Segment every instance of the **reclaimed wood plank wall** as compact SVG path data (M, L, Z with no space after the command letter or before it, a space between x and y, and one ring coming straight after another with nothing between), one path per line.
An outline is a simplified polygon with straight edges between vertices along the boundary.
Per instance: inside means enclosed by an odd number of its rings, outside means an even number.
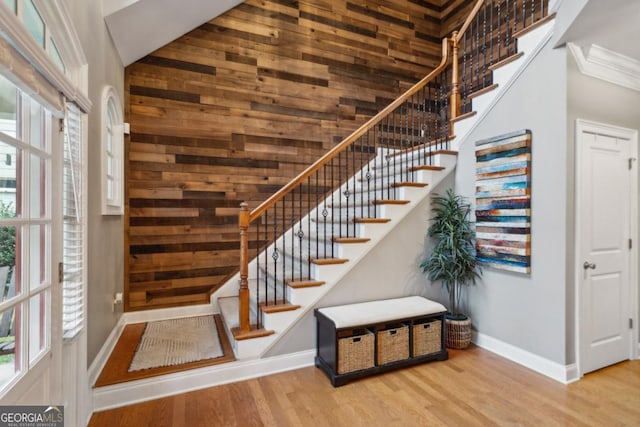
M127 67L125 75L126 113L132 132L126 142L127 180L125 247L127 259L125 283L126 311L207 302L211 293L237 271L239 256L237 213L242 200L255 207L435 67L441 56L441 33L459 19L462 7L471 0L352 0L347 2L271 0L249 0Z

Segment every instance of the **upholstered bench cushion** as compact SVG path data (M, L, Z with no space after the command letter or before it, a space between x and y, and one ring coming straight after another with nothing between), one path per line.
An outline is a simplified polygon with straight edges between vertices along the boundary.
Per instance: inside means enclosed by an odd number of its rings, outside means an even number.
M374 301L322 308L318 309L319 312L334 322L336 328L345 328L391 321L407 318L444 312L446 310L443 305L419 296L411 296L399 298Z

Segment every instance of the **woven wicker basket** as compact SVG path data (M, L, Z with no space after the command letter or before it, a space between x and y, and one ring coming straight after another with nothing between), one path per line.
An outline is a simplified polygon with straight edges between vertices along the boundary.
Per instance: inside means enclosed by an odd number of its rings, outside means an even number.
M377 361L378 365L381 365L409 358L409 343L408 326L404 324L396 324L392 325L388 325L384 330L379 330L377 333Z
M441 319L427 322L414 324L412 328L413 340L413 357L420 356L438 352L442 350L442 338L441 334L442 324Z
M367 329L355 329L351 336L338 339L338 354L337 373L340 374L370 368L374 366L374 333Z
M446 345L448 348L459 349L463 349L469 346L471 342L471 320L467 318L466 320L456 320L446 319Z

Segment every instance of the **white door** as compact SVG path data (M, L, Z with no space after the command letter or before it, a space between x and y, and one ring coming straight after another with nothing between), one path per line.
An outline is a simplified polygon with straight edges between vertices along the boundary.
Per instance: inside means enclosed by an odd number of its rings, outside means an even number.
M636 259L632 248L636 222L635 207L637 203L637 167L634 163L638 133L582 121L578 121L576 142L578 154L577 171L577 229L579 245L577 292L579 303L579 365L582 374L628 359L632 356L632 320L634 316L634 290L631 284Z

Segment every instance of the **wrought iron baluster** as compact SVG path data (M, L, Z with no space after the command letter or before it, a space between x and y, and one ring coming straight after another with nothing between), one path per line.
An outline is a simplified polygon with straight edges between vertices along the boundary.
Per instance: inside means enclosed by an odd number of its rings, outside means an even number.
M487 6L486 3L483 9L483 40L482 53L483 57L482 78L482 88L486 87L487 60L486 56L487 44Z
M494 0L490 0L490 31L489 29L490 34L489 41L490 39L489 53L490 57L489 62L490 66L494 64L493 60L493 56L494 52L493 51L494 47L493 42L494 38L494 34L493 30L494 26Z
M308 234L311 227L311 218L310 214L311 210L311 196L310 192L311 186L311 178L310 175L307 179L307 210L306 208L307 216L306 214L307 220L307 225L306 230ZM308 270L310 271L311 261L311 244L312 244L310 236L307 239L307 248L308 252L307 265ZM300 223L302 223L303 217L302 211L300 214ZM320 258L318 251L316 254L316 258ZM302 193L302 187L301 190ZM284 299L284 293L283 296Z
M535 0L531 0L531 20L530 25L534 23L535 21Z
M316 252L319 253L319 239L317 230L319 207L320 207L319 190L319 169L315 173L315 223L316 231L315 236ZM325 254L327 253L326 242L325 240L323 251ZM309 238L311 238L311 227L308 231L309 235ZM311 212L309 212L309 216L311 216Z
M259 255L263 249L266 255L267 244L263 245L260 240L260 228L262 220L256 223L256 237L257 241L256 250L256 285L255 289L256 299L259 305L259 285L261 280L260 267L260 260ZM265 242L267 239L267 230L265 224ZM259 328L260 326L258 323L257 327Z
M497 61L495 62L499 62L502 58L502 47L501 43L502 23L501 8L502 0L498 0L497 11L497 21L498 25L497 32L497 45L498 49L497 56Z

